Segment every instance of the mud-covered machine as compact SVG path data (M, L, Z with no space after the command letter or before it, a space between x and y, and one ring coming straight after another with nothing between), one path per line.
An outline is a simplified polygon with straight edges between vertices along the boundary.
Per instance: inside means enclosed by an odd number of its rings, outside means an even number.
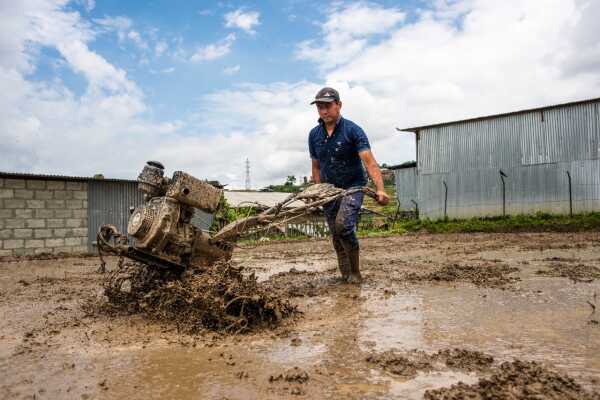
M230 259L237 240L250 233L271 228L303 216L340 197L359 190L373 196L373 191L367 188L359 188L346 190L337 188L329 184L314 184L299 193L291 194L288 198L258 214L232 222L211 236L191 223L196 208L209 213L217 212L222 194L221 189L181 171L174 172L172 178L165 177L163 164L149 160L138 177L138 189L144 193L144 204L131 209L127 230L128 236L120 232L114 225L103 225L98 230L97 243L100 256L104 253L117 255L155 266L184 272L189 267L199 268L211 265L218 261Z

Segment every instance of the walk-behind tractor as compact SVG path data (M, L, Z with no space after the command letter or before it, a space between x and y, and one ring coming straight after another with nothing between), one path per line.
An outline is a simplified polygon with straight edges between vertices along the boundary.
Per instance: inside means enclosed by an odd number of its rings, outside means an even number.
M212 235L201 230L191 223L196 208L209 213L215 213L219 207L222 190L205 181L200 180L184 172L178 171L170 178L164 176L164 165L155 161L149 161L138 177L138 189L144 193L145 203L131 209L126 235L122 233L113 225L104 225L99 228L97 239L99 254L113 254L158 267L183 272L190 268L200 268L209 266L219 261L230 259L235 245L240 238L253 233L267 230L294 220L315 211L322 205L357 191L362 191L373 197L375 192L366 187L344 190L329 184L316 184L309 186L301 192L292 194L283 201L258 214L231 222Z

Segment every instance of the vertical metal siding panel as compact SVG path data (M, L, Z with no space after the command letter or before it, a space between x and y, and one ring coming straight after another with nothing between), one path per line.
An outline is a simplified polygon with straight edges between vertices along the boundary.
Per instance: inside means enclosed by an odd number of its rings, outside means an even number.
M137 190L137 183L133 182L91 181L88 184L89 197L88 202L88 215L89 221L88 230L89 248L92 250L96 237L98 227L105 224L113 224L122 232L126 232L129 215L129 207L139 205L143 203L143 194Z
M571 169L573 188L573 204L574 212L585 212L600 211L600 160L579 160L571 163Z
M523 119L527 121L529 125L527 135L523 136L523 164L528 165L571 161L578 159L594 159L596 152L593 143L597 130L593 123L594 109L598 104L585 104L524 114Z
M214 214L208 213L203 211L199 209L195 209L194 216L191 221L193 225L202 230L208 232L213 222L214 218Z
M396 191L401 210L414 210L414 205L413 200L418 202L417 186L416 177L417 179L416 168L407 168L394 171L396 179Z

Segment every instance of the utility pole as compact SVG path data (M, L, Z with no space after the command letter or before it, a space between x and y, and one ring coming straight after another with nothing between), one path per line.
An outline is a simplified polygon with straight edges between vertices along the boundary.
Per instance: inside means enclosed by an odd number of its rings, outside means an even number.
M251 188L250 171L250 164L249 159L246 159L245 164L246 173L245 178L245 188L248 192Z

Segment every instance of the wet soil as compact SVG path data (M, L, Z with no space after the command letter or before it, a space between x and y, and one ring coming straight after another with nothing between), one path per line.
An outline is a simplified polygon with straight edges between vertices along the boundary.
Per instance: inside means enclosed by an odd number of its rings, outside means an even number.
M444 265L440 268L434 271L425 274L409 273L405 279L413 281L448 282L454 282L458 281L469 282L477 286L484 287L493 287L502 288L519 281L520 277L512 275L520 270L518 268L509 266L505 264L497 264L493 262L486 262L473 265L450 264Z
M232 267L244 267L242 276L255 276L264 293L298 307L300 318L284 318L277 324L239 334L221 329L188 330L141 312L89 313L85 306L90 301L106 301L102 282L117 269L117 259L108 259L107 274L99 274L97 258L77 258L0 262L0 397L4 399L49 398L55 399L88 398L268 399L293 398L395 399L450 398L510 398L497 393L535 393L531 398L585 398L600 390L600 332L595 295L600 292L600 279L577 281L560 276L537 274L537 270L552 271L556 264L600 268L600 233L416 235L361 240L362 286L339 284L334 253L329 241L273 243L235 251ZM384 353L393 355L388 364L416 363L415 372L397 374L386 370ZM411 352L426 356L413 358ZM494 359L490 368L487 356Z
M555 257L548 259L551 261L547 268L538 270L536 274L557 277L563 277L568 278L574 282L590 282L596 279L600 279L600 268L590 265L580 263L578 259L570 258Z
M526 362L517 360L517 361L503 363L494 374L488 378L484 378L475 384L468 385L461 382L450 387L426 391L424 396L425 400L450 400L459 399L488 400L528 400L532 399L541 400L595 400L600 399L600 394L589 392L567 375L562 375L547 368L535 362Z

